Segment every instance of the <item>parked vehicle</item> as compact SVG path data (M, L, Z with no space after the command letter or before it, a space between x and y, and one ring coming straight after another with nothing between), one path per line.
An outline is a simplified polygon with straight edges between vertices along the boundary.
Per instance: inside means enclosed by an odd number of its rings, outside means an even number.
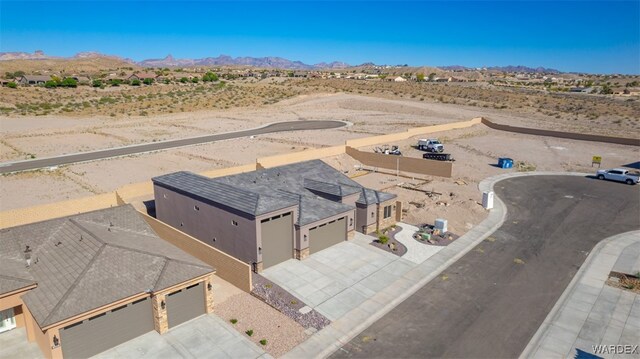
M401 156L402 154L398 146L394 145L390 148L388 147L390 146L386 145L382 147L376 147L374 150L375 153L380 153L390 155L396 155Z
M596 177L601 180L609 180L627 183L627 184L631 185L636 184L640 182L640 174L634 173L622 168L613 168L615 169L603 170L597 170Z
M418 142L418 149L429 152L436 152L440 153L444 151L444 146L436 139L420 139Z
M434 160L443 161L454 161L454 160L451 156L451 154L445 153L426 153L422 155L424 159Z

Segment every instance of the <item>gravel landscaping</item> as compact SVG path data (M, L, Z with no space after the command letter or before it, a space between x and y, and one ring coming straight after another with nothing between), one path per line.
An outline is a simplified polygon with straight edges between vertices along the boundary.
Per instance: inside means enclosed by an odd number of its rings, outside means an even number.
M383 234L389 238L388 243L382 243L379 239L371 242L370 244L375 247L396 255L400 257L407 253L407 249L405 245L398 241L394 236L403 229L397 226L396 227L390 228L384 231L381 235Z
M330 324L331 321L316 311L306 306L306 304L276 284L270 281L266 278L256 273L252 273L253 290L252 294L307 329L314 328L315 331L320 330Z
M412 236L417 242L428 245L443 246L447 246L455 241L459 236L455 234L450 232L446 232L442 234L438 235L432 234L434 227L435 226L429 225L424 225L420 227L426 231L424 232L431 234L431 239L423 239L417 232Z
M308 338L304 327L260 300L247 293L243 292L232 296L222 303L216 306L215 313L249 339L274 357L280 357ZM251 330L251 337L246 333ZM266 339L265 345L260 342ZM231 322L232 318L236 323Z

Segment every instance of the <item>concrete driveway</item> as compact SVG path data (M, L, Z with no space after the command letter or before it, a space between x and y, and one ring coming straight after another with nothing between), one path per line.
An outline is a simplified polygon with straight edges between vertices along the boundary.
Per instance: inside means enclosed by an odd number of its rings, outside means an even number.
M355 238L349 241L340 243L317 253L301 261L292 259L265 270L262 275L280 286L328 318L333 321L359 306L364 302L393 283L416 264L392 254L373 247L369 243L375 238L357 233Z
M38 346L35 342L32 343L28 342L26 334L25 328L16 328L0 334L0 359L27 358L44 358Z
M213 314L205 315L175 327L163 335L153 331L113 348L92 358L110 359L121 358L261 358L271 358L268 354L231 327L222 320Z

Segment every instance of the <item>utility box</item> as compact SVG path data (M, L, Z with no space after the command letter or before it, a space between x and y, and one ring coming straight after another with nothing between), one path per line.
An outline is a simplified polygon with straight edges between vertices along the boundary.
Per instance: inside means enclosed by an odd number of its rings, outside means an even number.
M491 209L493 208L494 200L494 192L492 191L484 191L483 194L482 200L482 204L485 209Z
M440 230L440 233L443 234L448 231L447 228L447 220L445 219L436 219L435 222L435 229Z

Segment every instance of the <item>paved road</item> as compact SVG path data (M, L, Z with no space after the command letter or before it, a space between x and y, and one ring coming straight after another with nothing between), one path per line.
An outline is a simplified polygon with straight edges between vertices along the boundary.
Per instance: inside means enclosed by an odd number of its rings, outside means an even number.
M495 191L508 207L508 213L504 225L487 239L443 272L442 276L430 282L334 354L334 358L350 357L359 358L514 358L520 354L584 261L588 253L598 241L612 235L640 228L640 187L570 176L531 176L504 180L496 184Z
M46 158L23 161L0 163L0 174L23 171L55 166L108 158L186 146L249 136L272 133L305 130L317 130L338 128L347 125L343 122L339 121L326 121L294 121L274 123L264 127L219 134L215 134L196 137L122 147Z

